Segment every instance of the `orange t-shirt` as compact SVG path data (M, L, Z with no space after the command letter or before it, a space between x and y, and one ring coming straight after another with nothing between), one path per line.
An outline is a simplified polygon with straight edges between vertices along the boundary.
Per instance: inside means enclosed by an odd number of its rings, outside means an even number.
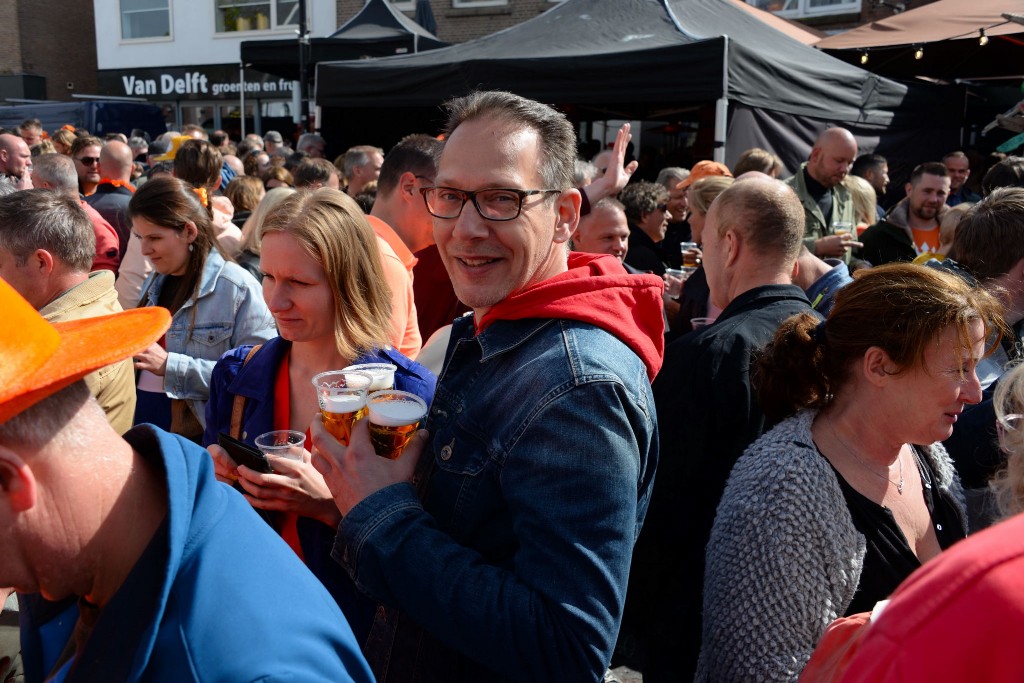
M940 245L940 233L939 226L937 225L931 229L921 229L911 228L912 236L917 255L930 252L937 252Z

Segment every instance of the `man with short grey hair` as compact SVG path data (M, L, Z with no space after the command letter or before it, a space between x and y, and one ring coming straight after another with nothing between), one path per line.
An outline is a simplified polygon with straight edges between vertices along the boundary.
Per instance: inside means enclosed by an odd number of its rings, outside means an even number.
M90 269L117 271L121 253L118 235L114 227L78 194L78 175L71 157L56 153L49 153L36 157L32 172L32 176L35 187L57 192L73 198L79 203L92 223L95 241L94 250L95 255Z
M343 158L342 174L346 184L346 191L348 195L354 197L361 193L367 184L378 179L380 174L384 156L383 150L377 147L366 145L359 145L346 151Z
M296 145L296 151L303 153L313 158L324 158L326 152L327 144L323 137L318 133L303 133L300 137Z
M121 311L114 288L114 275L106 269L90 272L96 249L92 225L76 195L39 188L0 198L0 275L49 321L58 322L108 315ZM134 368L129 358L96 371L84 378L90 390L100 404L113 428L122 434L132 427L136 401ZM69 166L70 177L75 178L74 167ZM38 173L45 165L36 164Z

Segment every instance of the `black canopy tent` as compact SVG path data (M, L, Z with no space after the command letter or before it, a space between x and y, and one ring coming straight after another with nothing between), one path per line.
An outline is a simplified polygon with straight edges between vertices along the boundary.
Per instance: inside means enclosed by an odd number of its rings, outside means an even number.
M328 37L310 37L306 55L309 80L313 78L313 65L323 61L350 60L418 52L443 47L447 44L396 9L386 0L369 0L361 10ZM299 42L297 37L293 39L280 39L243 41L240 46L241 62L256 70L292 80L299 80Z
M754 144L776 151L791 170L806 157L815 133L828 122L846 126L864 138L866 150L877 146L881 135L894 131L911 98L907 87L830 57L777 30L731 0L568 0L533 19L491 35L426 53L348 62L322 62L317 66L316 101L323 109L436 107L442 100L478 89L504 89L567 108L579 121L606 118L657 119L688 108L714 105L715 157L729 161ZM920 135L922 123L916 116L898 145L905 147L909 136Z

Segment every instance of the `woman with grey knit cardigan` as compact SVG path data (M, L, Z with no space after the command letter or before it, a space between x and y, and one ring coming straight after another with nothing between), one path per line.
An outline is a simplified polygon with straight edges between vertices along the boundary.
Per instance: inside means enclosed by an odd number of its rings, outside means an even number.
M962 488L941 442L949 436L964 405L979 402L982 393L974 368L1005 329L999 304L992 296L947 272L903 263L864 271L837 294L835 307L824 323L805 313L786 320L758 360L755 371L760 405L769 418L786 418L751 445L735 465L721 501L707 549L702 646L697 677L699 681L796 681L826 626L838 617L870 610L916 568L967 534Z

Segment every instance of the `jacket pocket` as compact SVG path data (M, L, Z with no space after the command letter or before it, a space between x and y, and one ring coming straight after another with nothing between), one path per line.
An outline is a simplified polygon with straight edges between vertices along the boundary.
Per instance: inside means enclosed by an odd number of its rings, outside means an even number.
M232 323L208 323L206 324L197 324L192 333L190 342L201 347L215 348L229 344L233 329Z

